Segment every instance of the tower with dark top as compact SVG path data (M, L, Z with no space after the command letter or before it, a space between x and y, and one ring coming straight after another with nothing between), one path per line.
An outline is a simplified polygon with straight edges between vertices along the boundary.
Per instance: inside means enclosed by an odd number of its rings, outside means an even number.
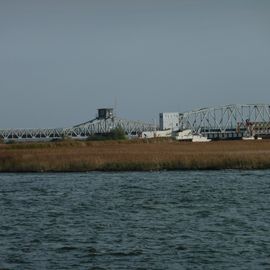
M97 119L104 119L113 118L113 108L101 108L99 109L98 110L98 115Z

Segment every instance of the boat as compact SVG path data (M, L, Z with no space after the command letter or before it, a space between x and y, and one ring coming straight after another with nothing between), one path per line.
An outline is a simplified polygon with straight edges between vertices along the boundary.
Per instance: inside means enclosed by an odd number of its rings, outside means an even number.
M253 136L244 136L243 135L242 140L255 140L255 137Z
M246 136L242 137L242 140L262 140L262 137L254 136Z
M208 139L208 138L201 135L193 135L192 142L210 142L211 140L212 139Z
M182 141L199 142L209 142L212 140L200 134L194 134L193 135L192 130L188 129L176 133L175 138L177 140Z

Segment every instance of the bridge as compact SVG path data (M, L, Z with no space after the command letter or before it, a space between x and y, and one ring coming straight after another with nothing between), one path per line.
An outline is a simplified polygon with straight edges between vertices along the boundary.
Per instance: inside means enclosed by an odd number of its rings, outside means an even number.
M212 139L237 139L246 136L253 136L270 137L270 104L234 104L221 106L206 108L183 113L179 113L179 122L177 125L180 130L191 129L194 134L201 134ZM94 119L68 128L38 129L10 129L0 130L0 139L7 140L47 140L60 139L65 137L69 137L75 139L85 139L93 135L98 134L110 133L114 129L118 127L122 128L127 135L131 135L137 136L146 131L154 131L159 130L155 125L138 121L125 120L114 116L111 108L98 109L98 116Z
M244 136L260 136L264 137L270 136L270 104L231 104L233 105L228 105L201 109L183 113L179 115L179 126L181 130L191 129L194 134L201 134L212 139L232 139L240 138Z
M118 128L122 128L127 135L138 135L145 131L153 131L157 129L156 125L137 121L133 121L120 118L113 116L113 109L109 108L103 108L98 110L98 115L95 119L73 126L69 128L50 128L28 129L6 129L0 130L0 139L7 141L14 140L18 141L20 140L24 141L39 140L48 140L61 139L67 137L75 139L86 139L96 134L101 134L110 133L113 129Z

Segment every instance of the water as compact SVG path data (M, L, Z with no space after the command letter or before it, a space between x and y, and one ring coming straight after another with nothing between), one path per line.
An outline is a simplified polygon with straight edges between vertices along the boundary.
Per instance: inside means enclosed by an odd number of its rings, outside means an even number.
M270 171L207 171L199 172L106 173L64 174L0 174L0 269L136 269L270 269Z

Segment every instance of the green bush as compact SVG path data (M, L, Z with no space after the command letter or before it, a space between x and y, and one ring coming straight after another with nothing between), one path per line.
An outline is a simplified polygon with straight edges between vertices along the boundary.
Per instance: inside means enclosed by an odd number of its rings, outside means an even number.
M117 140L122 140L126 139L126 135L124 129L120 127L117 127L111 131L111 135L112 139Z
M124 129L121 127L117 127L113 129L112 129L110 133L95 134L91 136L88 137L88 140L91 141L97 141L114 140L123 140L127 139Z

